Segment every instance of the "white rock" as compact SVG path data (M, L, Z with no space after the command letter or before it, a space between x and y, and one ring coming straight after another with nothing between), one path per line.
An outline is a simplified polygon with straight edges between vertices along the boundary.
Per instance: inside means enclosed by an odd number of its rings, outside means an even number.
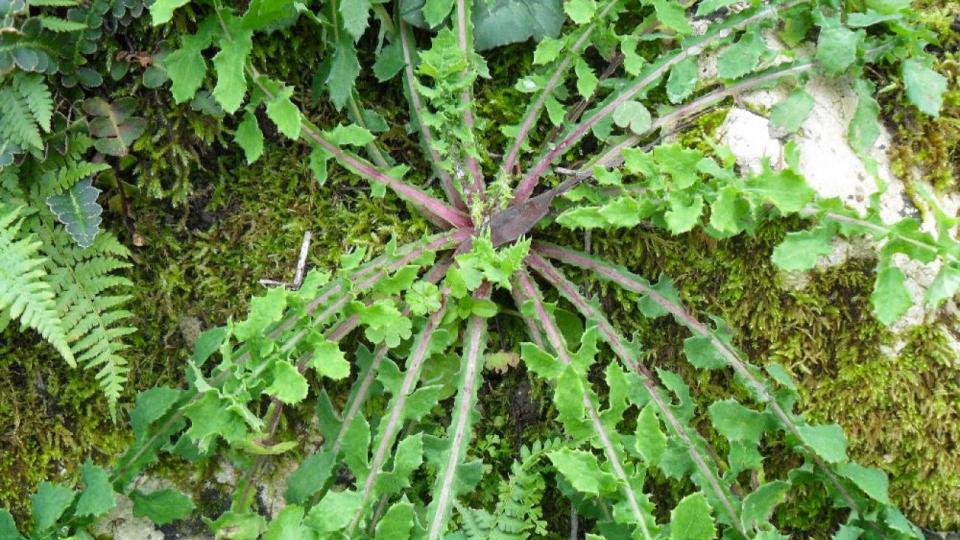
M164 540L164 534L156 528L148 518L138 518L133 516L133 503L129 498L123 495L117 495L117 505L106 515L98 519L93 528L94 533L99 536L106 536L118 540Z
M780 141L770 136L770 125L768 119L742 108L732 108L728 113L724 122L718 129L718 134L723 144L729 147L737 160L737 164L745 171L758 172L762 170L763 159L768 159L773 167L782 167L783 153L783 146Z
M869 206L870 196L878 191L879 184L847 142L847 126L856 109L857 97L846 81L830 81L818 76L812 76L805 88L814 100L814 107L797 134L787 137L797 145L799 168L809 185L823 198L838 197L850 207L863 213ZM765 159L776 169L784 165L784 143L766 118L739 105L732 108L717 133L722 143L729 147L743 172L760 170ZM893 223L905 217L920 215L906 197L904 182L893 175L886 151L890 143L890 135L881 125L881 134L868 156L876 162L879 181L887 186L880 198L880 215L884 222ZM939 262L924 264L897 255L895 262L907 275L906 286L914 300L914 306L891 328L896 332L901 332L923 322L927 315L922 297L939 269ZM861 241L837 240L832 254L820 258L821 266L841 264L851 257L874 256L877 247ZM756 108L768 108L787 96L784 88L774 88L739 96L737 102ZM949 215L955 215L960 207L960 196L953 195L940 199L940 206ZM790 288L802 287L805 280L792 276L786 282ZM927 231L936 232L932 219L927 219L922 227ZM701 69L710 69L711 60L701 61ZM900 350L901 343L892 352Z

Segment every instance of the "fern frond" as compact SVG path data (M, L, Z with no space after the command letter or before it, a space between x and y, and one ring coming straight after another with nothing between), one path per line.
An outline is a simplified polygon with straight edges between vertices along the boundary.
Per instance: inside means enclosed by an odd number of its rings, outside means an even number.
M39 227L44 243L43 251L48 254L48 280L55 295L57 310L62 318L70 346L79 363L88 369L97 369L96 378L101 386L113 413L123 387L127 379L128 364L122 353L128 346L122 338L136 330L123 323L133 315L120 307L129 300L130 296L119 294L104 294L129 288L132 284L127 278L115 274L131 265L124 260L129 254L128 250L109 232L101 232L90 247L83 248L74 244L66 231L53 225L52 219L40 219Z
M22 325L34 329L55 347L71 366L76 366L74 355L69 346L66 334L54 300L55 293L49 283L44 280L46 274L43 267L47 259L37 256L42 243L31 238L18 238L23 223L19 208L7 209L0 207L0 310L11 319L18 319Z
M38 126L28 105L16 89L9 86L0 87L0 135L9 140L21 146L31 146L42 150L43 143Z
M32 115L33 119L44 131L49 133L51 129L51 121L53 113L53 100L51 92L41 75L37 74L18 74L13 80L13 85Z

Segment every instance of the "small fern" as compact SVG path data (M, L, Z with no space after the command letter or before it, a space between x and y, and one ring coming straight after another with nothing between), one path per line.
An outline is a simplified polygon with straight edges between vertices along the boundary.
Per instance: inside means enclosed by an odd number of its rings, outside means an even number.
M89 178L78 182L76 177L109 168L106 164L91 163L83 158L92 145L92 140L83 134L69 137L65 153L50 151L43 162L28 158L22 166L5 168L0 175L0 196L32 209L32 214L23 221L22 229L35 236L38 242L34 250L43 274L41 278L51 299L53 313L63 333L65 346L60 351L71 363L98 370L96 375L114 415L117 402L127 379L127 361L122 354L127 347L122 338L136 329L124 324L131 314L121 307L130 297L119 292L131 285L130 281L116 273L127 267L128 250L110 233L98 230L99 213L86 210L81 220L71 211L54 212L61 202L84 196L84 206L100 207L96 202L96 190ZM65 229L57 221L67 224Z
M55 226L51 218L44 216L37 220L36 229L43 244L42 251L47 257L48 282L56 298L57 311L62 320L72 352L84 368L97 370L96 376L113 411L127 379L127 360L120 354L129 346L122 341L123 337L136 330L124 324L132 313L120 307L128 301L129 296L114 293L131 286L130 280L115 273L131 265L123 261L130 253L111 233L101 232L89 247L78 246L62 228Z
M50 132L52 112L52 100L51 93L40 75L32 74L16 73L12 79L11 84L0 86L0 136L24 149L28 148L43 149L41 129L45 132Z
M67 344L68 340L54 300L55 295L45 275L43 257L37 256L42 243L30 237L20 236L24 219L20 216L21 208L0 207L0 310L6 318L19 320L22 326L33 328L54 346L72 366L76 364L73 352Z

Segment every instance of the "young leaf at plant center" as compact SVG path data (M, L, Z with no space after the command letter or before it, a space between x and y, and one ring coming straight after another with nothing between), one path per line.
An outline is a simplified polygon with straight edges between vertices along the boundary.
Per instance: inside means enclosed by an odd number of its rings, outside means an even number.
M703 210L703 199L701 195L695 195L691 200L680 194L673 193L670 197L670 209L665 214L665 218L668 228L672 234L676 235L690 231L698 222Z
M947 88L947 78L914 59L907 59L902 62L902 74L907 97L921 112L934 117L938 116L943 102L942 97Z
M188 517L195 507L192 500L187 496L173 489L162 489L145 494L137 489L130 493L130 497L133 503L133 516L138 517L146 517L156 524L161 526Z
M68 233L79 246L83 248L90 247L98 235L102 221L102 208L97 201L100 190L92 186L92 178L87 178L78 182L62 194L49 196L46 201L50 210L65 227Z

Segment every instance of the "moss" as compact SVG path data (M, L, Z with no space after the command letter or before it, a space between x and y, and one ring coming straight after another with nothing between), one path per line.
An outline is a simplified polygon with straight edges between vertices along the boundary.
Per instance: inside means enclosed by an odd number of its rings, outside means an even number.
M128 445L130 438L124 427L103 420L109 416L107 405L94 378L94 371L71 370L56 352L30 334L18 332L14 326L0 334L0 425L4 426L0 441L0 507L7 507L19 518L25 518L29 504L28 496L42 480L71 482L77 478L80 466L88 457L98 463L107 463Z
M939 117L928 117L906 103L898 73L889 68L882 76L881 87L890 82L879 96L885 119L894 136L889 153L894 174L901 178L912 179L916 178L915 169L919 170L922 177L940 191L954 191L958 190L957 180L960 175L960 113L960 34L955 27L960 16L960 2L919 2L915 8L922 23L933 31L939 43L928 48L937 59L933 67L947 78L947 91L943 97L943 105Z
M918 524L943 530L960 526L960 457L953 450L960 437L960 371L943 322L918 327L907 336L907 347L897 356L885 352L895 339L871 314L869 297L874 278L872 260L852 260L841 266L815 272L806 288L789 291L768 257L785 232L802 226L798 221L764 225L755 236L718 241L698 233L669 238L653 232L635 231L612 235L592 235L593 251L654 280L662 273L673 278L686 304L702 319L711 314L723 317L737 333L737 344L755 363L781 362L796 376L802 387L800 409L815 420L840 422L850 439L850 454L860 462L884 469L890 477L892 499ZM684 361L682 342L688 333L667 317L651 321L643 318L636 309L636 297L607 284L586 279L616 323L627 332L637 331L649 365L676 370L684 376L703 407L730 394L729 375L693 371ZM811 523L833 523L829 501L815 492L806 501L787 504L779 513L781 526L807 529ZM787 464L768 460L768 479L783 473ZM583 245L578 235L562 234L562 239L570 245Z

